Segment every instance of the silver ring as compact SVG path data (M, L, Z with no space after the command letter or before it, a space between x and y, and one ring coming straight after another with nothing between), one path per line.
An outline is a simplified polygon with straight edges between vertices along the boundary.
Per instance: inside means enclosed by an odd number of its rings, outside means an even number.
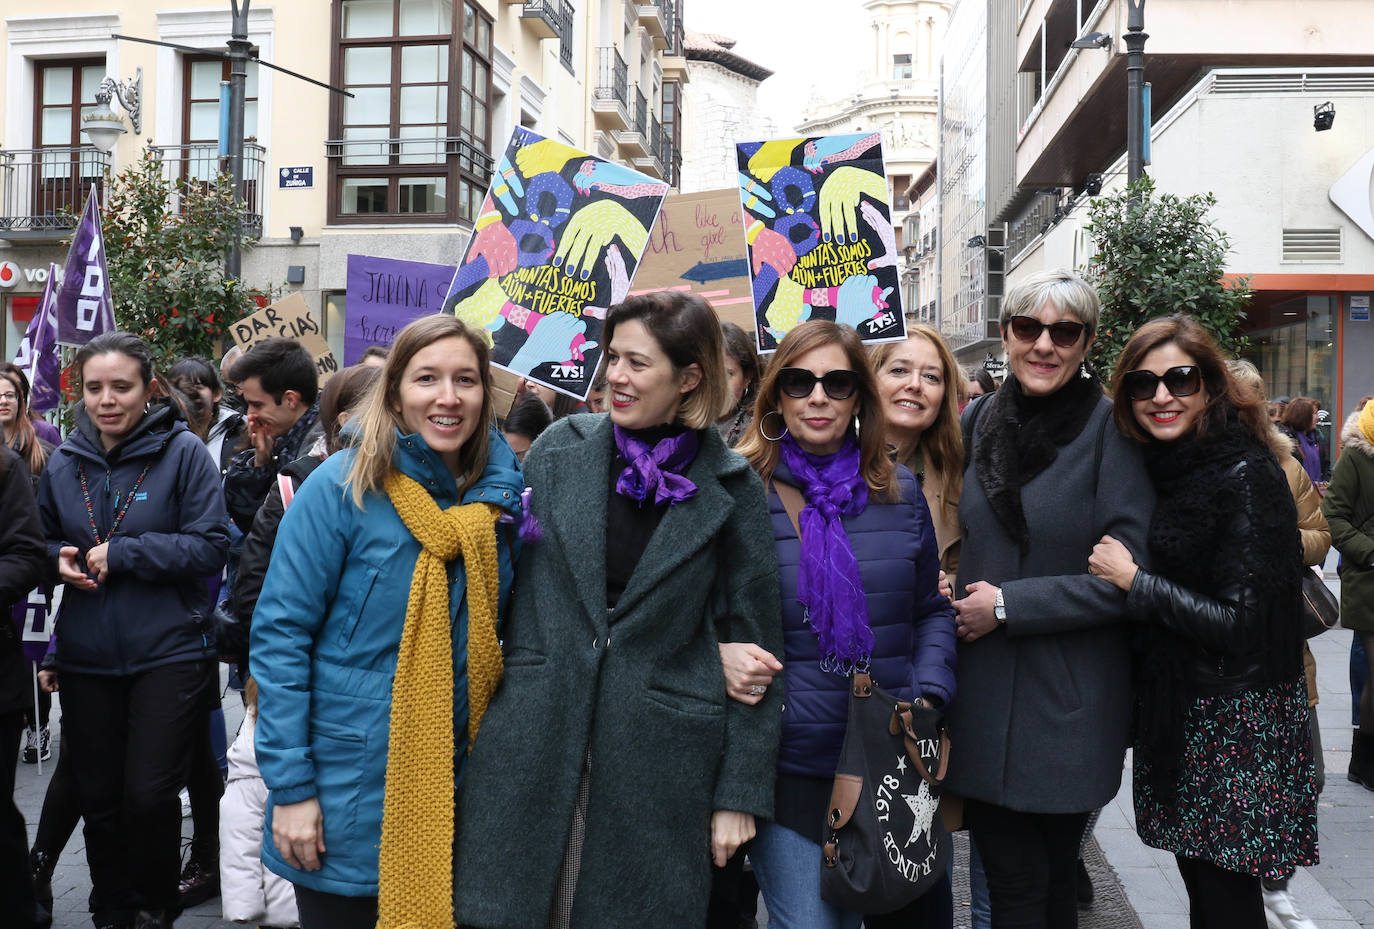
M749 691L751 695L764 695L767 689L766 685L758 684L754 684L750 686Z

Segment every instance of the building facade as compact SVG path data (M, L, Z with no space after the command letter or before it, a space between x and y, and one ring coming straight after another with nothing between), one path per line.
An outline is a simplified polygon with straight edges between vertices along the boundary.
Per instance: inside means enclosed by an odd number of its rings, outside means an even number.
M776 138L779 133L778 127L763 113L758 100L759 85L774 73L734 52L735 40L725 36L688 30L685 34L685 49L690 77L690 92L685 96L683 154L681 190L686 193L734 187L738 182L737 142Z
M680 166L682 89L688 77L682 50L681 0L635 3L613 0L301 0L288 4L252 4L247 38L261 59L348 91L351 98L254 64L246 81L244 200L262 238L244 253L242 277L250 286L301 293L322 319L326 337L340 356L348 318L345 298L347 255L359 254L457 264L490 177L494 157L517 124L675 183ZM68 0L56 15L38 0L11 0L0 23L0 68L7 90L0 102L0 259L18 273L0 284L0 357L12 358L43 285L48 261L62 262L67 210L79 211L89 189L137 159L145 143L161 153L168 178L206 179L219 171L219 84L228 78L228 62L218 56L230 34L228 2L191 0L174 8L130 0L114 11L95 0ZM104 76L128 82L141 72L141 131L126 133L108 154L95 149L79 130ZM204 54L110 38L115 34L206 50Z
M866 66L859 61L855 85L844 97L810 102L796 131L802 137L882 130L892 215L899 249L904 247L904 218L912 207L907 192L914 178L936 159L938 69L951 3L938 0L865 0L863 5L870 17L872 41Z

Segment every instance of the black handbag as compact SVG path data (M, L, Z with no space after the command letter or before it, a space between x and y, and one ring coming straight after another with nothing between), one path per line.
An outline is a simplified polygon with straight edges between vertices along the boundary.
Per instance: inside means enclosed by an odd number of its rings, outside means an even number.
M823 900L845 909L874 914L896 911L924 894L946 870L949 845L940 811L940 788L948 762L949 743L936 709L896 699L872 683L868 673L854 673L849 703L847 730L833 785L827 823L828 839L822 848L821 893Z
M1314 570L1304 569L1302 580L1303 616L1305 638L1309 639L1337 626L1339 621L1339 601L1323 580Z

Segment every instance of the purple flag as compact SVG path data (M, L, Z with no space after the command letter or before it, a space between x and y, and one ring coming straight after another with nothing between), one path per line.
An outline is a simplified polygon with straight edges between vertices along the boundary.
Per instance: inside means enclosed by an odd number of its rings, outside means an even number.
M116 328L97 199L97 189L93 187L73 237L62 275L62 282L56 294L57 339L60 344L82 346L99 334Z
M60 406L60 362L57 346L57 328L55 312L57 266L50 263L48 277L38 308L30 322L14 362L19 367L23 369L31 384L30 407L41 414Z

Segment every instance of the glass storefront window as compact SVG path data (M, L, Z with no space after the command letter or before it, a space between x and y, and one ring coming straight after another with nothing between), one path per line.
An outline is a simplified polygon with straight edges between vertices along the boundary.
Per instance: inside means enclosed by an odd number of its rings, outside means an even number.
M344 363L344 340L346 320L345 313L345 292L324 293L324 336L341 368Z
M1255 310L1247 320L1246 333L1251 343L1243 355L1257 366L1263 378L1269 399L1307 397L1316 401L1319 412L1318 430L1325 460L1334 462L1336 437L1342 421L1341 411L1334 409L1336 364L1335 327L1340 298L1333 295L1303 295L1280 301Z

